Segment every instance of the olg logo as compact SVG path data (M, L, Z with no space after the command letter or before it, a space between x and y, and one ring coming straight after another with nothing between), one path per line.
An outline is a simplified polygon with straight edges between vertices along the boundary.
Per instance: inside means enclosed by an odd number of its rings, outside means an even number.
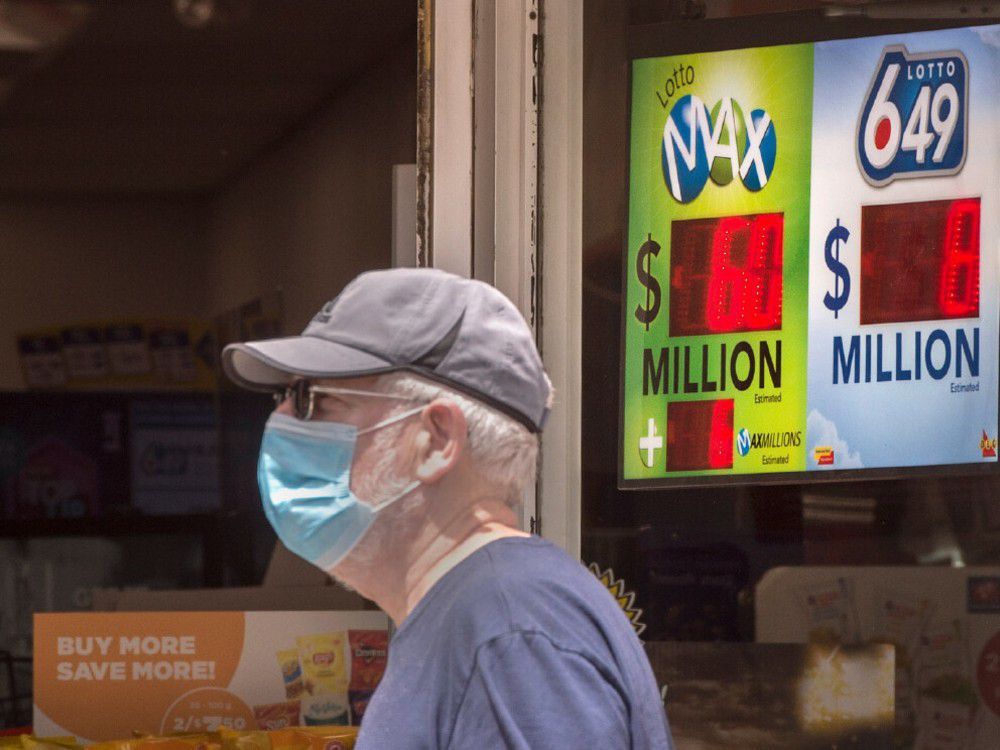
M766 185L774 169L777 147L775 128L769 114L763 109L753 109L747 119L737 102L728 96L718 101L710 112L698 96L688 94L678 100L671 110L664 127L662 146L662 166L666 185L674 199L687 204L699 195L709 178L719 186L727 186L737 175L747 190L758 191Z

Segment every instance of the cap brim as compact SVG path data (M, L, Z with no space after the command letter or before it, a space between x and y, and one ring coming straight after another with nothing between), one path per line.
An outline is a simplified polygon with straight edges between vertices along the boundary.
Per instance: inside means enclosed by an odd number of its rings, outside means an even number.
M325 378L356 377L395 369L391 363L374 355L342 344L311 336L294 336L252 342L229 344L222 352L223 368L228 377L241 386L255 390L269 390L288 383L290 377Z

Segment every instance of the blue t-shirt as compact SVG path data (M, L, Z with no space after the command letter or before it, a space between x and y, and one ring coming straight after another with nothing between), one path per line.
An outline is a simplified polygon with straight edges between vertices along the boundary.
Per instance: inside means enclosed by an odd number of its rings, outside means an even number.
M502 747L523 750L579 750L583 748L659 750L672 748L665 713L648 660L634 631L612 596L591 573L557 547L539 537L497 539L473 553L437 582L404 622L391 642L386 672L365 713L356 750L483 750Z

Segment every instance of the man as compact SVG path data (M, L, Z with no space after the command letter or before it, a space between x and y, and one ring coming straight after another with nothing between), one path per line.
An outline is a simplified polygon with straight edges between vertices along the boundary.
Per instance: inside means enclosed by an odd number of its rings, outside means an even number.
M225 371L237 382L251 388L277 390L282 400L265 428L258 475L266 514L285 545L382 607L397 625L385 675L365 714L358 749L465 748L671 748L665 715L649 664L629 623L607 591L579 564L553 545L517 529L522 493L535 479L538 440L553 394L528 327L510 301L489 285L429 269L398 269L362 274L318 313L301 336L231 345L224 350Z

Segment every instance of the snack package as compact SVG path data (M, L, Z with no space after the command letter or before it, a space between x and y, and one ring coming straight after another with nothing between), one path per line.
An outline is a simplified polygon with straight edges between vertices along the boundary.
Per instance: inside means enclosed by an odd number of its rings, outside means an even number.
M266 731L236 731L224 729L221 732L221 750L272 750L271 738Z
M48 737L40 738L25 734L6 737L0 737L0 748L10 748L14 750L78 750L82 747L73 736Z
M168 736L152 736L139 738L131 740L129 750L221 750L221 735L216 732L208 732L204 733L182 734Z
M284 684L286 697L291 700L298 699L306 692L303 680L302 670L299 658L299 651L294 649L280 651L276 654L281 671Z
M136 746L136 740L122 740L118 741L110 741L93 744L88 746L86 750L135 750Z
M326 693L305 697L301 703L301 713L302 723L307 726L342 725L350 725L349 706L347 691L340 693Z
M796 592L800 603L805 611L808 629L808 639L810 643L827 646L857 643L859 635L852 584L846 578L838 578L827 582L803 587Z
M307 636L301 636L296 639L306 690L313 695L345 693L348 687L345 657L345 634L341 632Z
M259 730L275 730L298 726L300 722L300 701L288 701L282 703L259 705L253 707L254 714Z
M342 726L302 727L269 732L272 750L352 750L355 745L358 731L356 727Z
M388 645L388 632L384 630L349 630L348 635L351 659L350 688L354 690L372 690L377 686L386 668Z
M369 702L374 692L373 690L362 689L364 690L353 690L349 691L349 700L351 712L351 724L356 725L360 725Z

